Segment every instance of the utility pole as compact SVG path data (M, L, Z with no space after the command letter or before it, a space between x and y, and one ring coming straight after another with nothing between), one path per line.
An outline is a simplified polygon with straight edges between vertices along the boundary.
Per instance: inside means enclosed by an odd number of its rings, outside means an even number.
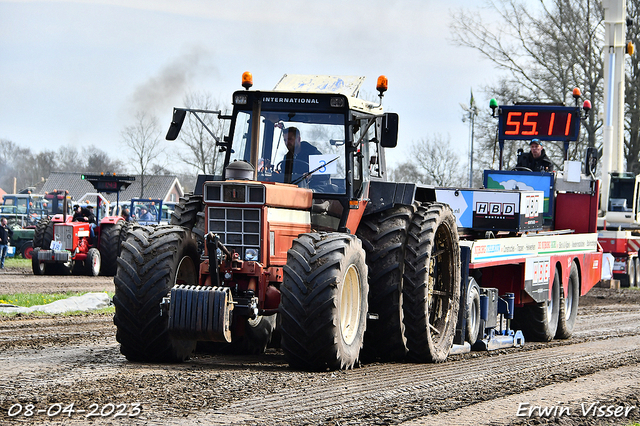
M624 172L624 133L624 66L626 41L625 43L626 0L603 0L604 12L605 37L604 94L605 122L603 128L602 182L601 197L601 209L608 211L611 172Z
M469 188L473 188L473 156L474 134L475 118L477 115L477 109L473 95L472 90L471 91L470 103L468 107L460 102L461 107L468 113L468 117L464 115L462 121L465 122L468 118L470 127L469 156Z

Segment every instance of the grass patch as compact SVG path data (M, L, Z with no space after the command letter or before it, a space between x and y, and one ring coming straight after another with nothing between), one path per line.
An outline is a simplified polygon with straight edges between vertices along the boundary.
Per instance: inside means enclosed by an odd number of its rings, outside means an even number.
M37 305L43 305L51 303L57 300L65 299L70 297L83 295L89 292L66 292L64 293L53 293L49 294L37 293L24 293L4 294L0 294L0 303L10 304L23 307L29 307ZM105 292L112 298L114 294L113 292Z
M47 304L57 300L65 299L74 296L80 296L89 292L67 292L65 293L39 294L20 293L10 294L0 294L0 303L4 303L24 307L28 307ZM44 315L49 316L67 316L97 314L115 314L115 306L109 306L104 308L88 311L70 311L59 314L54 314L37 311L29 313L7 312L0 312L0 317L9 317L40 316ZM105 292L112 299L115 292Z
M5 267L10 269L11 268L31 268L32 262L30 259L25 259L21 257L16 257L12 258L5 258Z

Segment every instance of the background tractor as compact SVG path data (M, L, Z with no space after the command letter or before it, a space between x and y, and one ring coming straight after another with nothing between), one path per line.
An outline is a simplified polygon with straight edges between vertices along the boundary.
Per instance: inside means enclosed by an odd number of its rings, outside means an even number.
M92 237L91 224L86 222L74 222L68 206L69 201L65 196L62 200L63 204L63 213L57 214L50 218L42 219L37 225L33 243L34 247L32 262L32 267L34 274L67 274L71 273L93 275L115 275L117 268L116 260L120 249L120 244L132 224L117 216L100 216L102 205L105 200L101 194L96 193L96 211L97 215ZM83 178L93 183L97 190L104 192L114 192L129 185L135 178L127 176L102 175L83 175Z
M213 113L231 122L228 136L217 142L226 155L222 182L211 176L199 176L194 193L182 197L173 214L172 225L135 227L124 242L115 281L115 322L122 353L132 361L181 361L189 357L197 342L222 342L253 353L263 352L277 331L287 360L293 367L312 370L353 368L362 357L440 362L446 358L453 343L460 306L460 256L455 218L449 206L435 201L435 193L417 185L386 181L384 149L397 146L398 114L383 112L382 99L388 83L382 75L378 80L379 104L357 98L364 77L342 77L285 75L273 91L250 91L251 79L247 72L243 77L244 90L233 94L233 115L224 116L219 112L175 108L167 139L175 139L187 114Z

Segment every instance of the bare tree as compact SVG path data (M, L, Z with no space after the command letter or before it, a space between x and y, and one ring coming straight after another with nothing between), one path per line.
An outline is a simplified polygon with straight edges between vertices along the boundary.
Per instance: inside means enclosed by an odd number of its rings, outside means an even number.
M83 157L87 163L83 168L84 171L89 172L107 172L120 173L123 169L123 163L119 160L112 160L107 153L99 149L92 145L83 149Z
M209 174L221 173L224 154L219 151L215 138L210 135L201 122L194 117L189 115L182 128L179 139L188 149L186 151L178 150L178 157L186 164L196 168L198 173ZM221 102L214 99L210 93L202 92L186 94L184 101L186 108L210 110L221 110ZM225 130L225 121L218 119L216 115L198 113L200 118L219 140L222 140Z
M410 159L406 161L393 171L393 179L397 181L405 181L414 182L439 186L465 186L465 172L460 166L460 157L451 147L449 139L445 139L440 135L436 135L431 139L425 138L413 143L410 149Z
M582 124L587 134L587 142L570 146L569 159L581 159L584 146L595 146L596 135L602 124L597 113L601 109L603 71L602 52L604 29L603 25L604 11L600 3L593 0L541 0L534 5L522 0L495 0L487 2L488 7L500 17L499 25L483 23L479 14L461 10L454 13L451 27L454 43L473 48L508 74L498 84L484 89L490 96L498 98L499 93L508 94L506 87L515 88L516 99L507 96L497 100L503 105L518 100L533 102L559 102L572 105L574 101L571 96L573 87L581 88L584 99L590 99L592 106L589 116ZM562 144L547 143L549 153L557 164L562 160Z
M149 183L145 184L145 177L151 165L165 150L161 145L160 130L157 118L141 111L135 114L135 121L133 125L125 127L121 134L123 143L133 154L129 163L140 176L141 180L141 187L140 198L144 197L144 190Z

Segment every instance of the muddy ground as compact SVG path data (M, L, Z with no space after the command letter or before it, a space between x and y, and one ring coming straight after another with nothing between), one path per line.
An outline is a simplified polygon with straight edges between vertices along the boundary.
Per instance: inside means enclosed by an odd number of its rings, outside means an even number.
M640 291L636 289L613 290L596 288L582 298L574 337L566 341L555 341L549 344L527 343L524 348L451 356L444 364L369 363L351 371L312 373L290 370L281 351L272 348L262 357L199 353L183 365L129 363L119 352L112 315L0 317L0 424L79 424L210 425L318 425L464 425L557 424L568 425L631 424L640 418ZM36 277L20 270L0 274L0 292L114 291L111 278L65 277Z

